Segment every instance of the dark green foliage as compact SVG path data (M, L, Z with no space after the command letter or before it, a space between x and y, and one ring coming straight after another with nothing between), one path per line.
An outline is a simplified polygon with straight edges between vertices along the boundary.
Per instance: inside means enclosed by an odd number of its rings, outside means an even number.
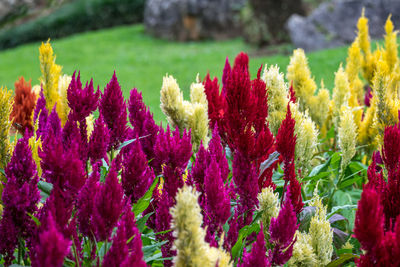
M117 25L135 23L143 21L144 0L78 0L64 5L49 15L16 27L2 31L0 31L0 49L4 49L14 47L20 44L36 41L44 41L50 38L57 38L67 36L75 33L105 28Z

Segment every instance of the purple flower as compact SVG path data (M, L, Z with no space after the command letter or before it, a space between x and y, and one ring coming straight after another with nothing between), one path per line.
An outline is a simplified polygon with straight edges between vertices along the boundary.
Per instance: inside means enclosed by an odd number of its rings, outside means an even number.
M60 137L62 132L61 122L57 112L56 110L56 106L55 104L47 120L46 130L44 134L44 137L46 140L47 136L52 135L56 137Z
M221 173L222 180L225 182L228 177L230 170L229 171L229 166L224 149L221 143L221 139L219 133L218 127L216 125L215 127L212 134L212 138L209 143L209 147L208 148L210 157L215 157L217 163L218 163ZM210 162L210 159L208 159L208 162Z
M22 138L18 140L18 141L14 149L14 151L9 163L6 167L5 171L6 177L10 177L14 176L18 183L21 187L23 183L27 182L35 176L36 172L36 165L32 157L32 153L28 143L28 138Z
M109 240L113 229L116 225L123 208L123 190L118 180L116 170L113 164L106 178L105 183L100 185L96 193L94 205L94 210L92 219L92 223L94 227L95 231L96 241L102 241Z
M129 108L128 106L129 114L129 119L133 127L131 138L135 138L136 136L143 137L140 141L142 145L143 150L146 155L148 160L152 160L155 156L154 151L154 147L160 127L154 122L153 115L143 102L142 94L138 92L136 88L135 88L130 91ZM153 161L151 161L149 165L153 166Z
M212 157L210 164L207 169L204 182L205 184L206 207L205 212L206 213L205 220L206 225L208 225L207 231L211 234L217 233L219 235L222 231L222 227L229 218L231 214L230 211L230 199L221 176L219 168L215 159Z
M247 213L245 217L239 223L240 228L250 223L252 219L252 215L255 208L258 203L257 195L258 193L258 184L257 169L240 151L236 151L233 159L232 168L233 180L236 186L236 192L239 196L239 213L242 214Z
M28 214L34 214L37 209L37 204L40 199L40 194L37 188L38 176L31 177L27 180L20 182L13 174L11 177L7 176L8 181L5 185L2 198L4 209L0 223L0 254L4 255L6 266L10 265L14 258L13 253L14 249L17 247L19 240L29 238L32 233L35 223Z
M180 133L178 128L172 132L172 136L168 125L166 133L163 129L160 129L155 146L155 160L154 160L157 164L156 171L157 173L161 172L161 165L165 164L169 166L173 169L178 168L181 170L185 170L189 160L192 154L192 150L190 132L184 130L181 137Z
M102 116L110 131L110 142L108 147L108 151L115 149L119 146L120 143L124 141L127 133L127 112L126 103L124 100L120 85L117 80L115 71L110 81L105 88L104 92L101 96L99 109Z
M242 263L237 266L239 267L248 267L257 266L264 267L271 266L271 264L269 260L266 255L266 249L263 231L262 227L262 225L258 235L255 243L253 243L252 248L250 253L244 252L243 257L243 261Z
M197 191L199 191L201 195L200 196L200 201L201 203L203 198L204 192L204 185L205 171L209 162L207 160L208 154L202 143L201 143L195 159L194 165L191 170L191 177L193 180L196 186Z
M32 267L39 266L63 266L64 258L69 252L70 240L64 238L63 234L59 232L56 226L55 222L51 213L49 213L47 221L47 229L42 232L39 236L39 242L36 248L36 253L37 257L32 263Z
M238 222L238 211L239 210L235 209L235 213L234 215L229 222L229 228L226 239L225 239L224 243L224 247L226 251L231 251L232 248L236 242L238 238L239 227Z
M88 82L83 90L82 88L82 84L80 80L80 72L76 78L75 77L76 72L74 72L71 82L68 88L67 94L68 104L71 109L72 118L77 121L82 121L94 111L97 109L98 102L100 94L99 88L95 94L93 85L93 81L92 79L88 85Z
M89 156L91 159L93 163L104 158L108 159L107 158L107 150L110 139L110 135L107 126L104 122L104 120L101 114L100 114L99 118L96 120L92 134L90 138L89 145Z
M34 122L38 119L39 113L45 111L46 115L48 115L48 112L46 108L46 100L43 93L43 88L41 88L40 95L40 96L37 101L35 107L33 120Z
M122 163L122 170L121 179L123 188L126 195L131 199L132 203L135 203L144 195L151 185L154 178L154 174L152 170L148 165L148 161L142 149L140 142L137 139L130 147L126 153L124 153L124 157Z
M171 207L175 204L173 198L169 196L165 190L162 194L160 199L158 203L157 209L155 213L156 218L155 221L155 231L160 232L165 231L171 229L170 222L171 224L172 217L169 211ZM174 238L171 231L166 233L160 234L156 236L157 240L164 240L169 241L161 247L161 250L163 258L176 256L176 251L172 250ZM164 266L168 267L172 266L172 260L168 260L164 262Z
M93 233L92 221L92 217L95 198L95 192L97 192L99 187L98 183L100 179L99 165L95 165L94 169L89 179L87 179L85 184L80 191L77 198L77 205L76 203L77 211L77 216L79 225L79 229L82 234L88 237L93 238L92 231Z
M275 265L282 265L286 263L290 258L292 256L293 248L295 241L295 233L298 228L297 219L293 206L291 202L290 191L288 191L286 195L285 201L283 206L279 213L278 218L271 218L270 231L270 242L275 245L271 255L272 259L271 262Z

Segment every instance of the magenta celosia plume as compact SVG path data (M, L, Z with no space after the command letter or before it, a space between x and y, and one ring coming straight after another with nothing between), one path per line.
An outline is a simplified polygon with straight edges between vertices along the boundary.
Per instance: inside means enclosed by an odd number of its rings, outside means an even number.
M97 120L96 120L93 131L90 137L88 150L88 155L93 163L98 161L104 158L107 159L107 153L108 145L110 141L110 134L108 128L103 119L102 115L101 114Z
M127 110L126 103L123 97L122 91L117 79L115 71L110 81L105 88L101 96L99 107L100 114L103 116L104 120L107 125L110 132L110 142L108 147L108 151L114 150L125 140L127 133Z
M251 252L249 253L245 251L243 255L243 262L238 264L238 267L254 267L252 266L268 267L272 265L266 255L266 247L262 226L257 236L256 242L252 244Z

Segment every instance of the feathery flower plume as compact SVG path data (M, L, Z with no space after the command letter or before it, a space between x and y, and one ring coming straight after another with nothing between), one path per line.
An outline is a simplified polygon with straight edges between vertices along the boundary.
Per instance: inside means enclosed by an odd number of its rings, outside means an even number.
M257 236L256 242L252 245L251 251L250 253L244 252L243 257L243 262L237 265L240 267L251 267L253 266L268 267L272 265L266 255L266 246L265 242L263 226L261 224L261 228L260 231Z
M62 67L55 63L55 55L53 55L53 50L49 41L49 39L46 43L42 43L39 49L39 53L40 67L42 74L40 81L42 85L43 91L44 96L46 100L46 106L47 110L52 110L55 104L55 103L59 102L60 97L58 91L58 84L61 73ZM58 105L58 109L62 106Z
M60 100L58 104L60 107L59 109L60 113L60 117L62 125L66 123L70 111L70 107L68 105L68 98L67 94L70 83L71 83L72 77L68 75L64 74L65 75L60 76L58 84L58 92L60 96Z
M309 234L311 238L311 243L312 247L317 259L318 265L323 266L327 265L331 261L333 250L333 232L331 228L329 220L327 218L327 209L322 203L322 201L317 194L312 200L311 205L316 207L316 213L311 219L309 231Z
M312 246L312 242L310 234L306 233L303 233L297 230L296 233L296 237L297 239L294 245L293 250L293 254L289 261L288 262L288 266L293 266L293 267L297 266L304 267L315 267L319 266L318 264L317 257L315 254Z
M143 101L142 93L137 92L139 91L135 88L130 91L129 108L128 106L129 114L129 120L133 127L133 133L131 138L135 138L137 136L142 137L146 137L139 140L142 145L143 151L146 154L147 158L150 162L149 164L153 167L153 160L155 157L154 151L154 147L160 127L156 124L154 120L153 115Z
M286 112L285 108L289 100L288 97L288 87L284 80L283 73L279 73L279 67L275 65L268 68L266 64L265 66L263 75L263 79L266 84L267 91L268 95L268 117L269 127L274 135L276 135L280 126L281 122L284 120Z
M202 104L198 103L194 103L192 106L193 110L191 114L188 119L188 126L191 130L191 134L193 147L193 151L197 151L202 142L206 147L209 140L208 133L209 129L208 128L209 122L208 118L207 105Z
M13 101L12 96L12 92L6 88L0 87L0 168L4 169L6 166L11 156L11 147L9 137L9 133L12 125L9 119L12 111ZM0 173L0 177L2 176ZM1 194L1 189L0 192Z
M349 84L349 80L347 75L342 66L343 65L340 65L338 70L335 74L335 86L333 90L333 95L332 95L334 107L333 113L334 119L334 123L336 130L338 129L339 125L341 109L343 105L347 105L350 95L349 88L350 88Z
M82 84L80 80L80 72L75 78L76 72L72 75L71 81L68 87L67 96L68 100L68 104L71 109L73 119L79 122L81 122L94 111L97 109L100 93L99 88L95 93L94 91L93 82L93 78L88 85L86 82L86 86L82 89Z
M95 231L96 241L104 241L109 240L113 229L116 225L122 211L123 207L123 190L121 185L118 180L117 173L113 164L107 176L104 184L100 184L98 191L96 192L92 222Z
M92 161L93 162L95 162L107 157L107 150L110 138L109 130L108 129L101 114L100 115L99 117L96 121L94 127L93 133L91 134L88 146L88 155Z
M212 81L208 73L203 82L204 87L204 91L206 95L207 99L208 107L209 127L212 129L219 123L223 117L226 103L224 96L222 92L220 93L218 81L219 80L215 77Z
M277 217L279 213L279 198L278 194L274 192L273 188L269 187L267 187L262 189L262 191L258 195L259 206L258 210L262 212L261 219L262 223L264 227L263 228L265 240L268 242L269 240L269 230L272 217L273 218Z
M17 129L21 134L25 134L26 129L28 129L30 133L33 130L32 117L36 102L36 97L35 93L31 91L31 82L26 82L22 76L20 79L15 82L15 92L13 109L11 115L12 120L14 124L17 123L18 125Z
M205 230L201 227L202 221L201 209L198 203L198 193L190 187L184 186L178 193L176 197L176 205L171 209L172 219L173 217L172 224L173 233L175 238L174 245L177 251L177 255L174 259L175 266L214 266L219 265L220 259L228 257L225 252L216 248L211 248L205 241Z
M357 133L356 126L354 122L353 114L351 110L348 106L343 106L341 112L339 125L338 132L338 143L340 148L342 152L342 159L341 166L342 172L346 168L348 164L355 154L356 152L356 147Z
M103 93L102 93L99 106L99 110L103 117L110 131L110 141L108 151L116 149L120 143L124 141L126 136L127 130L127 112L126 103L123 97L120 85L119 86L115 71L110 81L105 88Z
M33 267L46 266L50 266L59 267L63 266L64 261L64 257L68 254L70 249L71 241L65 238L61 232L57 229L56 224L51 213L47 216L47 224L46 222L47 229L43 230L43 232L39 234L39 242L35 248L35 252L37 255L36 260L32 264Z
M230 211L230 199L227 191L221 176L221 173L215 158L212 158L210 163L206 170L205 175L204 184L206 204L205 205L205 223L208 227L207 232L212 235L212 234L216 233L220 235L222 231L222 227L229 218L231 214Z
M388 66L390 71L392 71L395 67L395 66L398 62L398 52L397 35L397 31L393 31L394 27L392 22L391 19L391 15L389 15L385 24L385 30L386 34L385 37L385 55L384 53L385 60Z
M357 39L348 47L348 56L346 60L346 66L345 71L348 77L350 85L351 95L359 102L357 103L362 103L363 99L364 90L363 88L363 84L359 76L362 66L363 58L359 44L358 39Z
M293 246L296 241L295 237L295 233L298 228L296 213L294 211L290 196L286 193L286 198L284 204L281 209L277 218L272 218L270 225L270 242L274 244L274 248L271 255L270 254L272 264L277 265L282 265L286 263L290 258L292 256Z
M132 203L136 203L146 192L152 184L154 178L154 174L152 170L148 165L148 161L146 158L146 156L142 150L141 143L137 140L131 145L129 150L125 153L122 162L122 167L121 180L125 195L129 197Z
M80 232L84 235L90 238L94 239L93 232L94 234L93 224L93 220L92 216L95 202L95 197L96 193L99 189L99 179L100 181L99 164L95 165L93 172L87 180L85 184L81 189L77 197L77 204L76 202L78 224Z

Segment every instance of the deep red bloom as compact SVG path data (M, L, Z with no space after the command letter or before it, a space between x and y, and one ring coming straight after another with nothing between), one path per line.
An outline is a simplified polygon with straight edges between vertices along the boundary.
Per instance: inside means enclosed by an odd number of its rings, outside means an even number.
M290 107L288 103L286 117L282 122L278 131L276 138L276 149L280 154L283 157L285 165L291 163L289 162L294 161L295 150L296 140L296 136L294 133L295 121L292 117Z
M119 86L115 71L110 81L105 88L101 96L99 108L100 113L103 117L105 122L110 130L110 141L108 151L115 149L119 146L119 144L125 140L127 132L127 109L125 100L124 100L120 85Z
M296 103L296 99L297 101L293 85L293 81L292 80L291 85L289 88L289 94L290 102L295 103Z
M208 103L208 109L209 125L212 130L220 122L224 115L224 111L226 103L224 96L220 91L218 81L219 80L215 77L212 81L209 74L208 73L203 82L204 88Z

